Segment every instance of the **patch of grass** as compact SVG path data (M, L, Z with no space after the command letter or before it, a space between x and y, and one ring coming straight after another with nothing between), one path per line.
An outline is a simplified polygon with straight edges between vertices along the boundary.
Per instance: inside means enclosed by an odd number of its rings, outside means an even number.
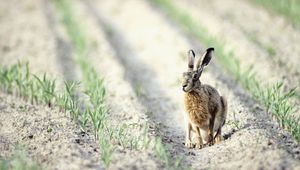
M6 159L0 159L0 169L3 170L37 170L42 169L39 165L30 159L28 157L24 149L17 149L13 155L10 158Z
M24 64L20 62L8 67L0 66L0 89L5 92L10 94L14 94L21 97L27 101L29 101L33 104L45 104L49 107L58 106L62 110L69 113L72 118L76 120L80 120L79 108L75 94L77 87L79 83L75 82L65 82L65 89L61 92L57 92L56 87L55 80L49 79L46 74L41 78L36 75L30 73L29 67L28 63Z
M104 104L105 100L105 88L99 84L103 83L96 80L96 84L91 84L95 87L90 87L96 91L89 91L85 92L90 98L92 105L86 107L83 113L80 113L80 107L78 104L76 92L79 91L80 82L65 82L64 90L61 92L55 91L56 87L54 81L47 78L45 73L42 79L35 75L30 74L28 63L24 64L19 63L8 67L0 66L0 79L4 80L7 72L14 72L13 77L10 81L0 81L0 89L4 90L4 92L13 93L24 98L24 94L28 97L26 100L31 101L30 95L35 100L37 104L44 103L50 107L57 106L63 111L69 114L74 120L78 120L84 129L89 120L91 122L95 133L95 138L98 139L98 133L108 127L106 122L108 114L102 114L108 112L108 107ZM118 139L123 147L126 148L138 150L147 149L150 142L148 135L149 126L146 124L142 126L138 124L122 124L114 130L108 129L107 130L108 135L112 133L111 138ZM135 130L139 132L140 136L134 136L131 132ZM21 81L26 77L27 77L25 82L29 81L32 83L16 83ZM19 110L22 111L28 109L27 107L20 107ZM29 95L22 93L22 91L27 91ZM27 72L19 71L24 69L25 67ZM7 87L9 87L9 91L7 91ZM51 101L51 105L49 105L49 101ZM94 86L101 86L99 88ZM48 96L49 92L51 95ZM34 87L32 91L32 87Z
M182 162L182 158L180 157L172 158L170 153L166 147L162 142L161 138L157 138L155 142L155 152L157 159L161 161L165 166L165 168L170 170L174 170L178 169L178 170L183 168L181 164Z
M72 118L76 120L79 120L79 106L76 98L77 98L75 94L76 94L76 89L78 88L79 82L65 82L65 87L64 91L60 94L56 95L56 103L60 108L62 110L69 113Z
M251 2L255 2L256 4L260 5L269 10L284 16L286 18L291 22L299 27L300 25L300 1L298 0L251 0Z
M281 126L286 129L290 131L295 138L299 141L300 141L300 117L295 116L294 113L296 112L295 105L289 103L288 99L295 96L296 92L295 93L296 88L292 89L287 92L284 92L283 87L283 83L277 83L276 85L269 87L264 91L262 93L261 100L264 104L266 107L267 111L271 111L272 115L276 116L277 119Z
M15 73L19 70L16 69L17 65L14 65L14 66L10 68L2 67L1 69L0 76L1 74L0 79L1 81L0 82L2 87L1 89L6 92L8 93L12 93L13 91L13 87L15 80L15 75L19 73Z
M234 51L225 51L225 43L221 40L216 37L211 36L208 32L207 29L194 19L189 13L183 10L179 7L174 4L171 0L152 0L151 2L158 6L176 23L185 31L207 46L211 46L215 47L216 51L216 57L220 63L245 89L249 91L253 98L262 104L278 119L281 126L289 130L297 141L300 142L300 118L294 115L295 111L294 105L291 101L295 94L293 89L286 91L281 82L273 85L264 85L256 73L252 66L250 66L247 68L241 68L239 60L235 56Z
M111 162L114 149L113 145L111 143L111 137L106 134L101 134L99 140L99 145L101 149L101 159L107 168L108 166L109 168L109 166Z
M54 2L57 9L61 17L66 30L69 37L75 50L75 59L78 64L83 75L83 83L85 90L85 94L89 97L89 101L92 105L92 107L85 108L85 110L81 114L83 119L81 122L84 128L89 120L92 124L95 136L95 139L98 139L98 133L103 130L104 124L108 114L108 108L105 103L105 97L106 91L104 87L103 80L96 72L87 59L86 53L87 51L87 44L88 42L85 35L82 31L83 30L80 25L75 16L74 11L72 7L71 1L67 0L55 0Z
M97 73L90 62L88 61L86 56L88 43L93 44L94 42L89 41L84 33L79 21L76 20L76 16L70 0L56 0L54 1L59 13L62 17L63 22L69 37L71 39L75 52L75 58L79 66L83 76L83 83L85 90L85 94L89 97L90 107L85 108L85 111L81 114L83 118L82 123L84 128L88 122L91 122L95 136L95 139L98 139L101 152L101 159L104 163L106 167L109 167L115 147L112 141L118 140L123 148L138 150L147 149L150 142L148 135L148 129L146 125L142 130L138 124L129 124L129 125L120 123L120 127L113 127L107 122L109 121L108 116L109 109L105 101L106 91L104 85L104 81ZM134 136L131 132L136 130L142 135ZM142 92L139 87L137 94Z
M143 87L140 83L136 83L134 87L135 95L136 93L137 97L140 97L146 95L146 92Z
M162 141L159 137L156 141L155 150L156 155L162 162L163 163L166 165L167 165L167 167L171 165L170 160L170 155L168 151L167 153L167 151L163 144L162 145Z
M38 84L40 88L39 89L39 96L43 97L42 98L41 100L45 102L50 108L52 106L53 100L55 96L55 80L52 81L48 79L47 78L46 74L44 74L43 79L41 79L38 77L34 75L35 79L36 79Z
M55 6L58 10L59 13L60 11L62 22L63 22L66 29L67 33L69 36L76 51L75 54L78 55L79 60L80 60L82 56L84 56L86 52L87 42L85 38L85 36L75 17L74 18L74 13L72 7L72 1L70 0L54 0ZM87 64L88 64L84 59L83 61L79 61ZM89 66L87 65L86 65L87 67Z
M122 124L122 125L118 127L118 129L116 133L114 133L114 139L124 148L122 149L128 148L132 150L145 150L149 147L151 140L148 135L149 128L148 124L144 124L142 127L141 125L136 123L131 123L133 124ZM136 132L138 133L133 133Z
M111 139L107 137L111 131L108 127L107 123L108 112L109 110L105 102L106 91L103 83L103 79L98 76L95 70L87 59L86 53L87 51L87 45L88 41L85 36L79 23L76 19L72 6L71 1L67 0L54 0L55 6L61 17L66 30L69 37L75 50L75 59L79 66L83 76L83 83L85 90L85 94L89 97L90 107L86 107L82 113L81 125L84 129L89 121L92 125L96 141L98 139L101 150L101 159L104 163L106 167L108 167L112 158L113 146L111 142Z
M236 115L235 117L236 113L237 112L233 112L233 120L229 120L225 123L229 125L234 129L238 130L242 129L243 126L242 125L240 121L236 119Z
M26 100L31 101L31 103L40 103L47 104L50 108L55 99L55 80L51 80L46 77L46 75L41 79L34 75L30 74L29 69L28 63L24 64L20 63L16 64L15 64L9 67L2 67L0 71L0 87L4 92L12 94L16 94L18 96L22 97Z

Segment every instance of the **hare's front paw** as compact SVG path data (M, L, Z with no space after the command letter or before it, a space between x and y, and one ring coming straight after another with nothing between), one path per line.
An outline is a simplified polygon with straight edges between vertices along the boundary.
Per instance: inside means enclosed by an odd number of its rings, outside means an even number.
M196 144L195 148L200 149L201 149L205 146L201 143L196 143Z
M185 145L187 148L193 148L193 145L191 141L190 140L186 140Z

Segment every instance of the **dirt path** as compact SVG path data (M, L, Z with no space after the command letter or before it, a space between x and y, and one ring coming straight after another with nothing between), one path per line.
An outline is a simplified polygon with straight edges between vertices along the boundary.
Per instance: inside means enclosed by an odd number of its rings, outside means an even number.
M216 66L210 67L202 77L202 81L210 84L216 87L224 94L228 97L229 105L229 109L228 122L237 121L242 129L232 133L238 129L230 124L226 124L224 134L231 134L228 140L224 141L222 144L200 150L190 150L183 148L184 134L184 127L182 102L180 86L178 82L181 74L185 69L186 63L183 59L187 49L192 46L178 30L174 29L174 25L170 25L147 3L143 1L131 0L125 3L116 0L114 1L98 1L98 5L93 5L90 10L95 12L94 16L99 20L101 26L107 29L108 38L116 52L116 59L122 64L126 71L125 78L133 88L141 87L142 91L140 98L144 106L148 108L154 121L161 125L161 131L163 132L164 142L170 145L173 156L178 155L184 155L184 163L191 166L196 169L209 168L250 168L258 169L261 167L267 167L271 169L279 167L288 167L290 168L300 166L297 153L299 148L295 147L289 135L281 131L275 123L267 118L259 107L255 106L254 102L250 100L244 92L238 87ZM135 10L131 10L134 5Z
M2 93L0 95L0 142L1 146L0 158L4 159L11 155L18 146L22 145L28 153L28 157L41 165L51 169L80 169L99 168L98 146L89 134L84 134L80 132L80 128L69 118L63 113L51 108L42 105L38 106L27 103L13 96ZM46 73L52 78L56 78L58 84L62 85L64 80L69 79L74 79L66 71L65 65L61 65L63 58L70 57L70 53L67 53L62 44L67 45L65 38L59 33L56 18L49 19L53 13L52 9L44 8L47 6L46 1L30 1L20 1L1 2L1 25L0 34L1 38L0 45L0 53L1 65L9 65L19 61L29 61L31 72L40 75ZM72 73L76 73L74 64Z

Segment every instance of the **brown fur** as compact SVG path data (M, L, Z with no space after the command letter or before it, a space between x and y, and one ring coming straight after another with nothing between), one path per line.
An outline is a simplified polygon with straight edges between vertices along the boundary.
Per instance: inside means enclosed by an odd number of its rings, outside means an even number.
M194 56L189 55L189 67L188 72L183 73L183 91L185 92L184 97L184 102L185 108L187 115L188 120L187 124L186 137L186 147L192 147L193 145L191 141L191 131L193 130L196 135L196 148L203 148L203 140L200 131L205 131L207 135L204 139L207 140L208 144L211 145L215 143L219 143L222 139L221 134L221 129L225 122L227 109L227 103L226 99L222 96L220 96L216 89L208 85L202 85L199 79L202 72L204 66L208 64L211 58L211 50L208 49L204 56L201 63L199 58L196 63L197 64L193 72L190 68L194 60ZM214 132L217 135L213 136ZM192 55L193 53L188 52ZM207 63L202 63L205 61Z
M199 127L205 127L207 122L207 120L211 119L211 115L209 113L209 109L207 104L208 98L208 96L206 95L200 96L199 93L195 92L196 91L192 91L184 94L186 95L184 97L185 108L191 121L191 123L199 125ZM202 113L203 114L198 114L198 113ZM202 125L204 126L201 126Z

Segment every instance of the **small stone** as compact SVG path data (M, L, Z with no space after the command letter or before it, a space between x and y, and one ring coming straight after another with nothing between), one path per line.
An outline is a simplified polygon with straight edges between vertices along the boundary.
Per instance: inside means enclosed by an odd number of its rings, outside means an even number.
M75 139L75 142L79 144L80 144L80 139Z
M270 139L268 142L268 146L272 145L273 143Z
M193 152L188 152L188 155L194 156L197 155Z
M81 131L80 134L83 138L86 134L84 131Z

